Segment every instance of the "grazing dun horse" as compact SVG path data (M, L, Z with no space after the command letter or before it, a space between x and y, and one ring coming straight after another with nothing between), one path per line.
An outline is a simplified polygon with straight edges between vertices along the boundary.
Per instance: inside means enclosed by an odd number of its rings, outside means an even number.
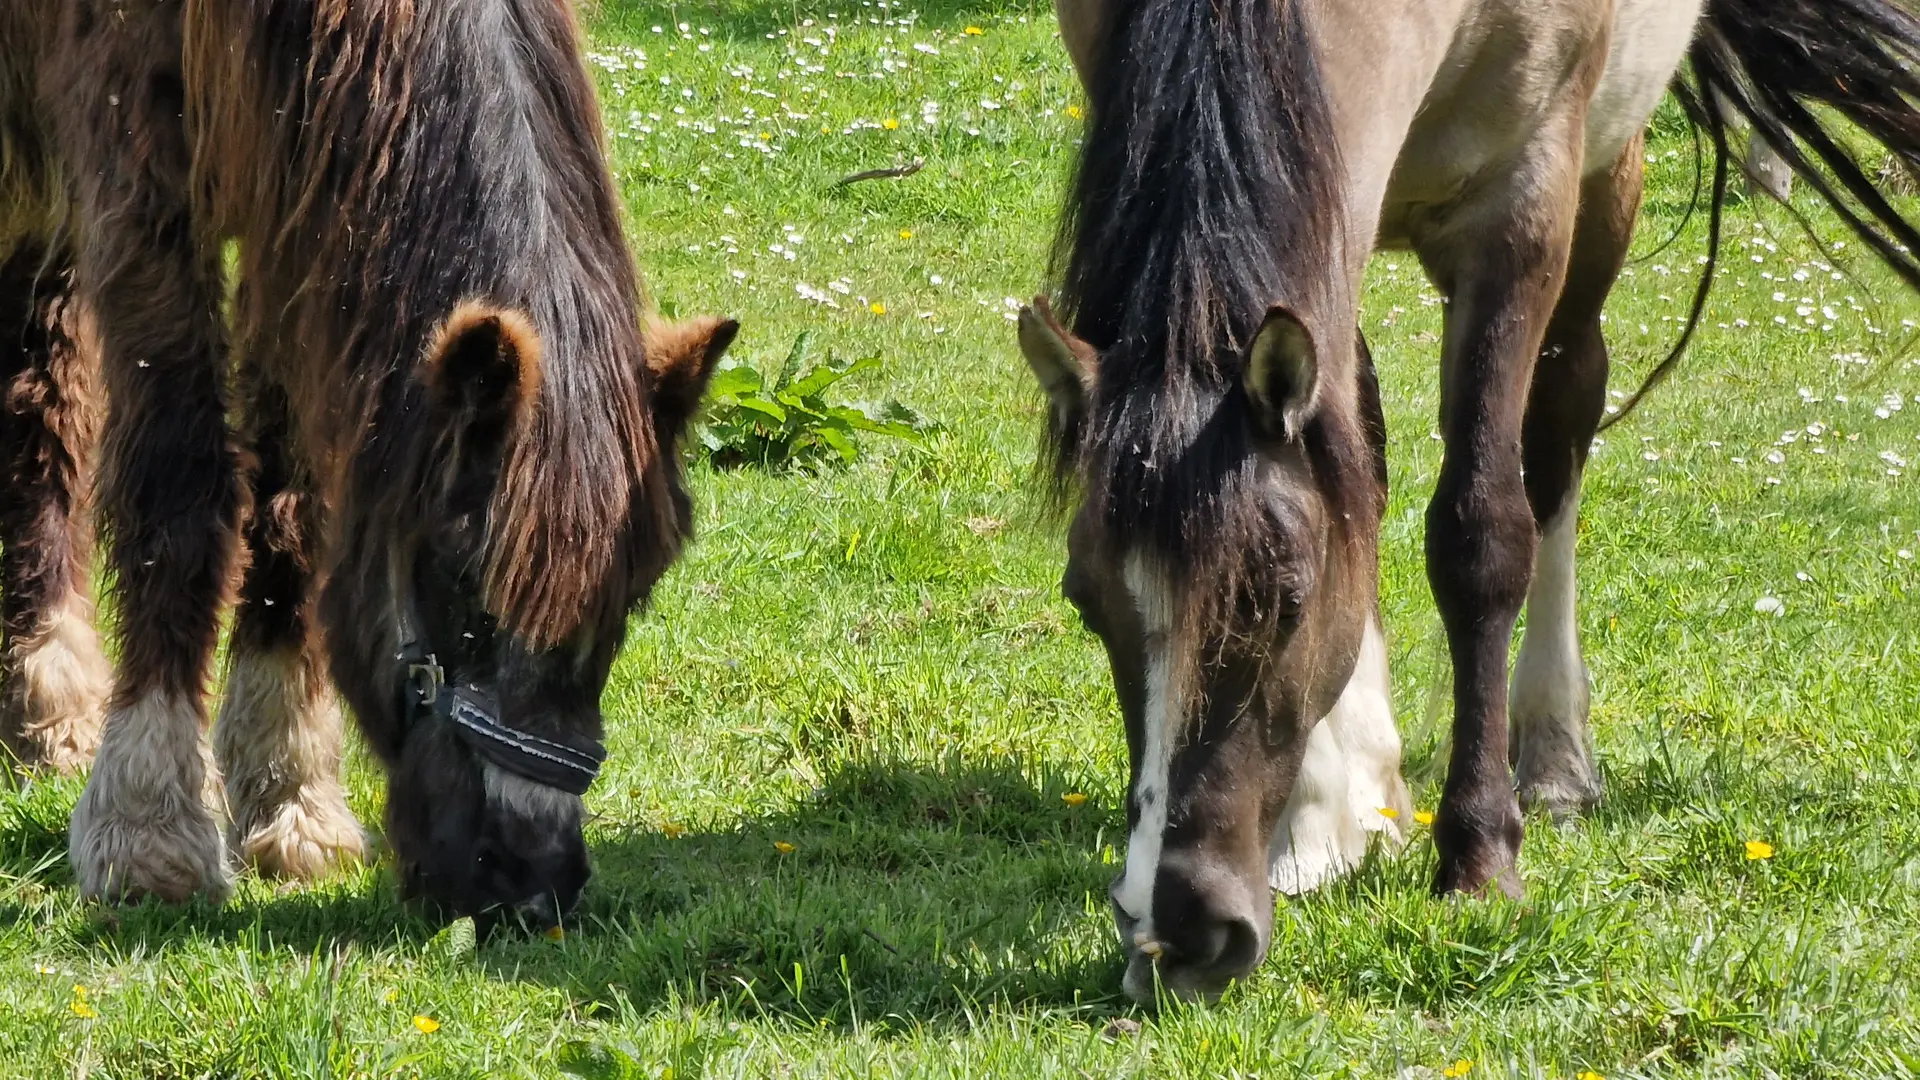
M340 722L329 673L388 772L387 836L407 891L438 911L551 925L571 906L589 873L580 799L602 761L600 697L627 621L689 535L690 507L674 446L734 325L711 318L642 336L640 297L571 6L558 0L9 0L0 10L0 343L7 377L5 527L8 743L53 766L83 761L104 699L97 759L71 825L71 856L84 894L110 898L224 894L230 849L263 872L302 877L363 854L362 833L341 796ZM119 611L119 662L109 687L88 620L83 557L91 341L106 399L97 499ZM237 585L224 699L209 747L205 691L223 609Z
M1838 113L1910 161L1920 157L1920 22L1890 0L1057 0L1063 35L1090 102L1083 150L1061 228L1061 319L1039 300L1020 317L1021 348L1050 398L1050 455L1062 492L1078 497L1063 588L1107 647L1131 752L1128 857L1111 893L1132 995L1212 995L1259 964L1270 940L1273 889L1304 890L1356 864L1370 829L1395 836L1409 818L1376 605L1378 528L1384 487L1378 394L1355 325L1364 265L1376 247L1412 249L1447 300L1439 421L1446 453L1427 519L1427 563L1455 671L1452 757L1435 826L1438 892L1517 891L1523 800L1562 815L1592 806L1602 790L1588 741L1588 679L1577 632L1574 552L1581 471L1603 410L1608 361L1600 309L1622 266L1641 197L1642 129L1670 82L1715 147L1714 236L1725 187L1730 106L1909 280L1920 284L1920 236L1877 192L1827 120ZM1510 679L1508 648L1523 603L1530 617Z

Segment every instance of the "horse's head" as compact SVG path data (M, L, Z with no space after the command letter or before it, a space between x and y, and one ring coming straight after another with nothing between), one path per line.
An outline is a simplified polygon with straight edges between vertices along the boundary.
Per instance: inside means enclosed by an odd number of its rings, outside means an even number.
M366 440L397 439L412 447L406 454L366 453L352 480L342 554L325 596L338 681L388 770L387 835L407 893L441 915L473 915L486 931L505 919L539 929L558 925L590 876L580 801L602 760L600 703L627 621L672 560L692 525L675 446L737 324L712 318L648 330L644 349L636 326L609 351L634 361L609 378L543 340L532 315L510 308L468 302L438 325L400 397L406 406Z
M1271 308L1243 353L1215 367L1223 374L1213 385L1164 383L1158 370L1131 386L1103 386L1105 358L1056 322L1042 300L1021 314L1021 349L1050 398L1062 467L1083 498L1071 526L1064 592L1106 647L1128 735L1131 767L1127 861L1110 892L1117 928L1130 960L1124 986L1135 999L1151 1002L1157 981L1175 996L1213 996L1254 969L1267 953L1273 913L1268 857L1311 730L1336 701L1353 666L1374 597L1371 550L1375 509L1373 472L1355 395L1336 393L1307 327L1284 307Z

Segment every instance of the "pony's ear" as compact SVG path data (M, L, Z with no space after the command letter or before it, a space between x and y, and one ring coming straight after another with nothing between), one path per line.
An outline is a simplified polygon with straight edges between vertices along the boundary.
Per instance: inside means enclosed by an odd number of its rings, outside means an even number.
M715 367L738 333L739 322L725 318L705 316L674 323L650 321L643 332L646 367L652 378L653 397L651 401L656 431L664 446L678 439L698 409Z
M1098 354L1092 345L1068 332L1056 319L1045 296L1036 296L1031 306L1021 308L1018 318L1018 338L1024 356L1051 402L1057 428L1070 431L1085 413L1087 399L1097 372Z
M1243 376L1244 388L1258 422L1267 431L1287 440L1298 438L1316 409L1319 386L1317 347L1310 332L1292 311L1281 305L1271 306L1249 349Z
M525 313L472 301L461 304L434 333L422 362L420 376L437 419L459 430L464 444L502 441L535 406L541 375L541 338Z

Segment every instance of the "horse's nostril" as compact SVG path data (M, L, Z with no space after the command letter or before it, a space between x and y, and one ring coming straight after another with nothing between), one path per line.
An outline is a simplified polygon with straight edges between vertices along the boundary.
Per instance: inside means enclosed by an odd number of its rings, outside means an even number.
M1214 947L1214 955L1206 966L1215 977L1222 979L1238 978L1251 972L1263 958L1263 950L1258 931L1251 921L1241 918L1230 918L1222 921L1210 930L1209 936Z

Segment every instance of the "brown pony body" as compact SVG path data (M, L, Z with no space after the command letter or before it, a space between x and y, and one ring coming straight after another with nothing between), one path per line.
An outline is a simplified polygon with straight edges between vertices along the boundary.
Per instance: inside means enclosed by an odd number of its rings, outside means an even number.
M108 408L98 499L122 615L121 654L98 761L73 823L73 856L87 894L181 896L226 888L225 801L235 853L266 872L305 876L362 853L362 838L339 792L339 689L389 773L388 834L407 890L450 911L554 920L570 905L587 873L578 798L513 765L529 746L597 748L603 726L597 703L626 622L691 531L675 442L733 325L710 319L649 354L640 329L641 288L626 245L570 6L550 0L190 0L184 3L32 0L0 19L0 131L31 131L39 162L15 182L11 153L0 191L38 190L38 207L12 201L0 229L24 250L68 250L80 309L94 313ZM225 699L207 760L203 699L221 608L236 599ZM425 669L487 706L464 738L435 693L409 682ZM237 245L230 299L222 244Z
M1522 800L1564 815L1591 807L1602 790L1587 731L1588 679L1578 640L1574 554L1581 470L1602 415L1608 363L1600 311L1624 260L1641 196L1641 129L1670 82L1717 152L1713 224L1724 194L1730 108L1829 200L1883 258L1920 286L1919 232L1885 200L1815 106L1829 106L1908 160L1920 162L1920 18L1886 0L1059 0L1061 31L1089 97L1087 137L1061 231L1061 322L1041 303L1021 315L1022 350L1052 400L1053 473L1078 500L1065 589L1107 646L1131 746L1128 859L1112 893L1133 996L1214 994L1260 962L1271 927L1273 889L1300 891L1355 864L1369 828L1396 836L1408 813L1372 591L1381 477L1368 459L1370 367L1353 329L1365 261L1376 247L1413 249L1447 301L1439 427L1447 449L1427 520L1428 574L1451 646L1455 720L1448 777L1434 827L1440 892L1518 891ZM1518 660L1508 672L1510 641L1523 604L1530 612ZM1673 82L1684 57L1694 79Z

